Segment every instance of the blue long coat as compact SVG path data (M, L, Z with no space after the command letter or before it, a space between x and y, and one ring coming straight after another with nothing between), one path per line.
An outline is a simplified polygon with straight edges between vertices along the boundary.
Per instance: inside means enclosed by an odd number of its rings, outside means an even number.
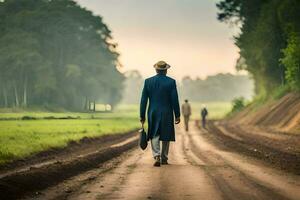
M140 106L140 115L141 119L145 120L146 109L148 100L149 100L148 113L147 111L148 123L148 140L153 138L154 136L159 135L161 141L175 141L174 118L174 114L176 118L180 117L180 108L178 99L178 95L176 87L176 83L174 79L162 74L158 74L145 80L144 87L142 93L141 101Z

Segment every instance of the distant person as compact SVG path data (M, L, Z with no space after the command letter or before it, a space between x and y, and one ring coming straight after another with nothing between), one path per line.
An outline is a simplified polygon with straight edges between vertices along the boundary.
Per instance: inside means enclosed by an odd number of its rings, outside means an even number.
M151 139L151 144L153 156L155 160L154 166L158 167L162 164L168 164L168 160L169 144L170 141L175 141L174 116L175 114L175 124L180 124L180 108L178 99L178 95L175 80L167 76L166 77L167 71L170 67L170 65L163 61L160 61L154 65L157 74L156 75L145 80L144 87L142 93L141 101L140 106L140 120L143 126L145 122L145 117L148 99L149 101L149 105L147 113L148 125L148 140ZM162 147L160 150L160 141L162 141Z
M184 121L185 129L187 132L189 129L189 121L191 113L191 107L187 99L186 99L184 104L182 104L182 113L184 117Z
M201 111L202 125L202 126L205 130L206 126L206 118L208 114L208 111L205 105L203 105Z

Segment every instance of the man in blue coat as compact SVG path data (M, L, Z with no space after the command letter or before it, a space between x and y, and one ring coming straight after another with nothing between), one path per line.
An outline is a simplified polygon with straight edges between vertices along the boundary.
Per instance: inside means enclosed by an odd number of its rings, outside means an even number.
M176 87L176 81L170 77L166 76L167 70L171 67L165 61L160 61L154 65L157 73L156 75L145 80L144 87L142 93L141 101L140 106L140 120L143 126L145 118L148 100L149 100L149 104L147 112L148 126L148 140L151 140L151 144L153 156L155 160L154 166L160 166L160 164L168 164L167 159L168 161L169 141L175 141L174 117L175 115L175 124L180 124L180 108L178 99L178 95ZM160 151L160 141L162 141L162 147Z

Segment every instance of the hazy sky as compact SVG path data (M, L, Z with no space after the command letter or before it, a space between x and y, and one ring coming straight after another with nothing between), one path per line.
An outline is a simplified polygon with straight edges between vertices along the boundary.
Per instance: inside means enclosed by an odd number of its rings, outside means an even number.
M144 77L150 76L154 73L153 64L159 60L165 60L172 66L169 73L176 78L180 79L184 76L188 75L192 77L198 76L203 78L207 76L220 72L235 72L235 62L238 56L238 49L234 46L232 37L234 31L225 24L220 23L216 19L217 10L215 5L218 0L113 0L77 0L79 4L91 10L97 15L101 15L112 31L114 39L119 45L118 49L121 54L120 61L124 66L122 70L125 71L135 69L139 70Z

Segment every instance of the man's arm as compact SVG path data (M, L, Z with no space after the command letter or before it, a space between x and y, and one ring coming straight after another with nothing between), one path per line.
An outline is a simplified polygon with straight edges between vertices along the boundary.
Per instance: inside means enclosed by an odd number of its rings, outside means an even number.
M146 86L146 81L145 79L144 86L142 92L142 94L140 104L140 120L142 124L145 122L146 108L147 108L148 96L149 98Z
M174 81L172 88L171 94L171 98L173 110L175 115L176 121L176 123L179 123L180 121L180 108L178 99L178 95L176 86L176 82Z

